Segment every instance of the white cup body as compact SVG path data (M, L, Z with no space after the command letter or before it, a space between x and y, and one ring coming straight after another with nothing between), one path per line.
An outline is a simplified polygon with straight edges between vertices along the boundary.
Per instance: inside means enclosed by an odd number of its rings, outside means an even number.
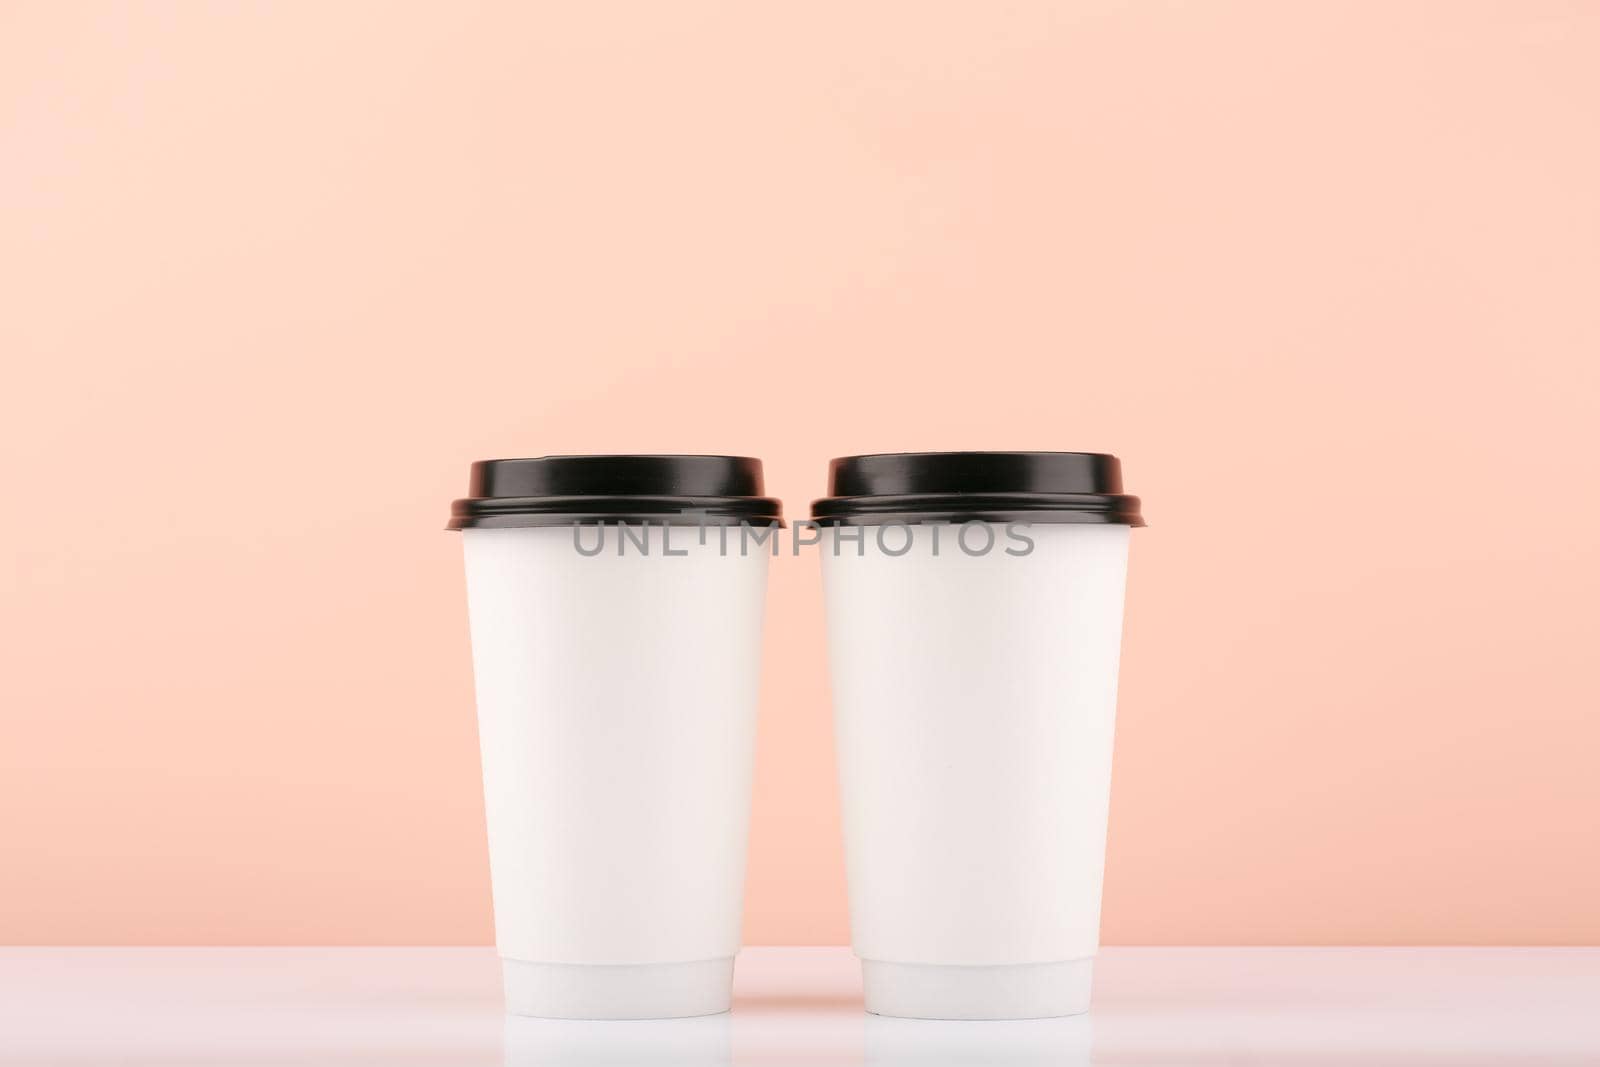
M821 544L853 945L863 964L868 1011L926 1018L1028 1018L1085 1012L1098 934L1129 529L1123 525L1035 524L1019 529L1032 548L997 523L970 526L963 542L975 552L993 538L990 550L968 555L954 526L940 528L936 547L931 526L830 528Z
M559 1018L653 1018L707 1014L728 1008L733 958L739 945L767 561L764 551L723 550L713 527L702 544L696 527L630 527L649 552L611 527L599 555L581 554L571 526L463 530L498 952L503 959L508 1011ZM597 544L597 527L578 532L585 550Z

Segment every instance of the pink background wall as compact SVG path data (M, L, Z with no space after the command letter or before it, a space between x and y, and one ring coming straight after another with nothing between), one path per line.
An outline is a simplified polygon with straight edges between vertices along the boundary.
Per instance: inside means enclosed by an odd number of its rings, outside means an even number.
M1597 410L1600 400L1600 6L1570 2L843 4L48 4L0 6L0 424L5 590L0 616L0 943L483 942L492 936L458 540L440 529L472 458L565 451L731 451L761 456L793 514L823 491L826 459L850 451L971 447L1114 450L1153 522L1136 537L1104 918L1108 943L1600 943ZM746 932L751 942L841 942L847 937L815 557L781 560L774 570Z

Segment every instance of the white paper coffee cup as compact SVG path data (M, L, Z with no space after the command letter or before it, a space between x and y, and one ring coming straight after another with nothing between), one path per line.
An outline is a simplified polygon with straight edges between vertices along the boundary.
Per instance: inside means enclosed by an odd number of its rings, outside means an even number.
M1071 1015L1087 1010L1098 934L1129 527L1142 524L1137 499L1123 495L1114 457L1075 453L943 453L853 457L833 462L832 496L814 505L815 520L828 526L821 542L853 946L862 963L867 1010L876 1014L935 1019L1015 1019Z
M727 1011L740 929L768 551L718 534L741 521L764 533L778 518L777 502L763 497L759 461L726 457L616 456L494 461L474 465L472 497L456 503L451 526L463 532L496 927L508 1012L552 1018L665 1018Z

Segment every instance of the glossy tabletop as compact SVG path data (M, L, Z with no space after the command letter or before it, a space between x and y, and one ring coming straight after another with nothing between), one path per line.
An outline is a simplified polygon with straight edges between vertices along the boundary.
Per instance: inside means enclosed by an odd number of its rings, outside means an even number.
M0 948L0 1064L303 1065L307 1064L486 1065L601 1064L1383 1064L1600 1064L1600 949L1114 948L1104 950L1097 968L1094 1011L1086 1017L1026 1022L955 1023L886 1019L862 1014L857 962L842 948L746 948L738 959L735 1010L724 1016L660 1022L560 1022L505 1017L499 1003L499 969L493 951L481 948L182 948L178 949Z

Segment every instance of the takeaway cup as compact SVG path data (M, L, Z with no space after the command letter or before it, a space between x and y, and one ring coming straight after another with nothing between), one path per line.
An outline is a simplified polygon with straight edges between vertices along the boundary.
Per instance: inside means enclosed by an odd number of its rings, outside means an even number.
M1122 494L1118 460L1089 453L922 453L848 457L832 462L829 497L812 505L820 540L854 951L862 961L866 1008L875 1014L936 1019L1008 1019L1068 1015L1087 1011L1098 932L1129 527L1143 525L1137 498Z
M554 1018L662 1018L727 1011L740 929L767 559L780 504L764 495L759 460L710 456L560 456L475 463L469 496L453 505L450 527L463 535L496 930L508 1012Z

